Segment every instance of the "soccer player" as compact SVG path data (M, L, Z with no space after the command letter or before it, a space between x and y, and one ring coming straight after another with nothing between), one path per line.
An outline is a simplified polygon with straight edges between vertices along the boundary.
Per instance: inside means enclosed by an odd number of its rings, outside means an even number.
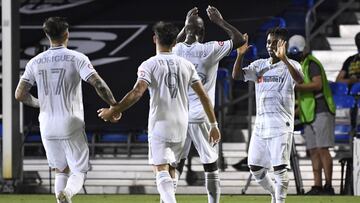
M200 77L205 90L210 97L212 104L214 104L215 96L215 89L217 73L219 61L230 53L233 48L237 48L245 43L242 34L235 28L224 20L217 8L208 5L207 12L209 19L228 33L231 39L224 41L211 41L206 43L202 43L205 28L202 18L198 16L198 8L194 8L189 11L186 17L185 26L179 34L177 40L178 42L173 49L173 53L190 61L194 64L197 72ZM217 147L210 144L208 140L209 126L209 122L206 118L205 113L198 96L191 88L189 91L189 122L188 126L187 137L184 148L184 152L180 163L177 169L178 177L182 173L185 161L190 151L191 143L193 143L199 154L205 173L205 183L207 191L209 203L219 203L220 197L220 187L219 172L217 162L218 156Z
M51 47L46 51L39 54L30 60L27 65L24 73L20 80L16 90L15 96L18 101L35 108L40 108L39 121L42 140L50 168L55 169L55 195L59 203L71 203L71 198L81 190L89 167L89 153L84 126L84 118L82 96L81 79L91 84L96 90L99 96L109 105L115 105L116 102L109 88L93 67L88 58L84 54L71 50L67 49L67 45L69 37L68 24L63 17L51 17L46 19L43 25L43 29L50 42ZM29 91L33 85L37 85L38 99L31 95Z
M300 64L293 60L288 59L286 52L287 37L288 33L286 29L277 27L267 30L267 36L266 47L270 57L266 59L259 59L253 62L249 66L242 68L242 61L246 51L249 47L247 42L241 47L237 49L238 54L234 66L232 76L235 80L255 81L256 99L256 117L254 129L249 145L248 158L248 163L252 174L257 182L272 195L271 203L281 203L285 202L289 180L288 173L288 168L290 165L290 155L293 137L294 115L294 107L295 103L294 96L294 86L303 82L303 77ZM268 171L272 166L274 170L275 184L269 176Z
M175 44L178 30L173 24L160 21L154 25L153 30L155 34L153 38L156 48L156 55L143 62L138 69L138 79L133 89L116 105L106 109L99 109L99 116L106 121L109 120L114 122L118 120L114 118L139 100L147 89L149 89L150 95L150 106L148 126L149 154L149 163L153 165L156 173L156 178L157 188L160 194L162 200L166 203L172 203L176 202L175 195L175 168L180 159L183 150L186 134L188 119L188 90L190 86L199 97L203 107L210 122L210 141L214 144L218 143L221 136L217 124L212 104L203 87L193 64L185 59L172 53L172 48Z

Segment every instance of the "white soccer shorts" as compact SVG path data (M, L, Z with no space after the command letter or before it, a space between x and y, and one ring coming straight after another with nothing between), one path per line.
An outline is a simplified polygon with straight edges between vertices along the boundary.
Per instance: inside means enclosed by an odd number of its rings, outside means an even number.
M290 157L293 138L293 133L289 132L284 134L280 136L269 138L262 138L258 136L254 135L251 138L248 153L248 166L252 165L259 166L269 169L274 166L287 165L287 168L290 168Z
M71 138L67 139L48 139L44 138L42 139L43 145L45 149L48 162L50 167L54 169L56 168L63 171L68 165L72 173L73 172L86 173L89 169L89 150L86 136L85 132L82 130L71 135Z
M149 164L154 165L159 165L168 164L173 167L176 167L180 160L184 145L185 141L185 139L181 142L166 142L152 137L148 142L149 149L148 154L149 160Z
M183 159L187 158L191 147L191 143L193 143L199 155L201 163L204 164L214 163L218 158L218 152L217 154L218 149L218 145L214 146L210 146L212 145L209 143L209 134L210 126L207 122L203 122L201 123L189 123L187 133L187 137L185 143L183 155L181 158Z

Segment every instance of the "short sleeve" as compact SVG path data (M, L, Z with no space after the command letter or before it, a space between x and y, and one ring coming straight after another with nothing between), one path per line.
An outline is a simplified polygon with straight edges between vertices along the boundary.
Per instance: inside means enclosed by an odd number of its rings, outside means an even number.
M345 78L348 78L349 67L351 62L353 59L352 57L348 57L343 64L343 65L341 70L345 72L346 73Z
M214 61L219 61L226 56L230 54L230 53L233 48L232 40L228 40L224 41L216 41L210 42L213 44L214 54Z
M78 71L79 73L81 78L85 81L87 81L91 75L92 75L97 72L96 71L92 65L88 57L84 55L83 55L78 62L78 67L77 65Z
M255 61L253 62L246 67L245 67L242 69L244 73L244 81L256 81L257 79L257 73L256 69L258 65L257 61Z
M25 71L21 78L21 80L22 80L32 85L34 85L35 81L35 76L33 70L32 61L28 62L25 68Z
M321 75L321 71L319 66L314 62L310 62L309 69L309 74L310 78L314 78L313 77Z
M148 83L149 86L151 83L151 74L152 70L151 72L152 67L151 64L145 61L145 62L142 63L139 67L137 73L137 79L139 80L143 80Z

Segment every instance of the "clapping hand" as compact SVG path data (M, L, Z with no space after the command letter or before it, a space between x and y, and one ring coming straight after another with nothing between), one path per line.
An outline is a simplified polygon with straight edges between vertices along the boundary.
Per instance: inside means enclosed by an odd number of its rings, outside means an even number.
M243 36L245 43L241 46L238 48L237 49L237 53L240 55L244 55L251 46L252 48L252 45L248 45L248 36L246 32L244 35L243 33Z
M206 9L208 17L209 17L211 21L217 24L221 23L223 20L223 18L221 14L218 9L214 7L209 5L207 9Z
M283 61L286 60L287 56L286 55L286 41L285 41L281 39L279 41L278 39L277 48L275 52L274 52L276 56L277 57L281 60Z

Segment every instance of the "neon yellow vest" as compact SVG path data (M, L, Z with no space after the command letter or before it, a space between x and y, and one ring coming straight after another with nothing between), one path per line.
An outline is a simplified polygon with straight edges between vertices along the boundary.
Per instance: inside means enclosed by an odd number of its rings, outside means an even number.
M331 90L329 86L325 72L322 65L316 58L311 55L308 55L302 63L302 70L304 74L304 83L306 84L311 82L311 79L309 73L309 65L311 61L315 62L320 68L321 72L322 86L322 92L324 96L326 102L330 111L330 112L334 114L336 109L332 96ZM315 94L311 91L299 91L298 94L298 101L300 112L300 121L303 123L312 123L315 118L315 109L316 103L314 95Z

